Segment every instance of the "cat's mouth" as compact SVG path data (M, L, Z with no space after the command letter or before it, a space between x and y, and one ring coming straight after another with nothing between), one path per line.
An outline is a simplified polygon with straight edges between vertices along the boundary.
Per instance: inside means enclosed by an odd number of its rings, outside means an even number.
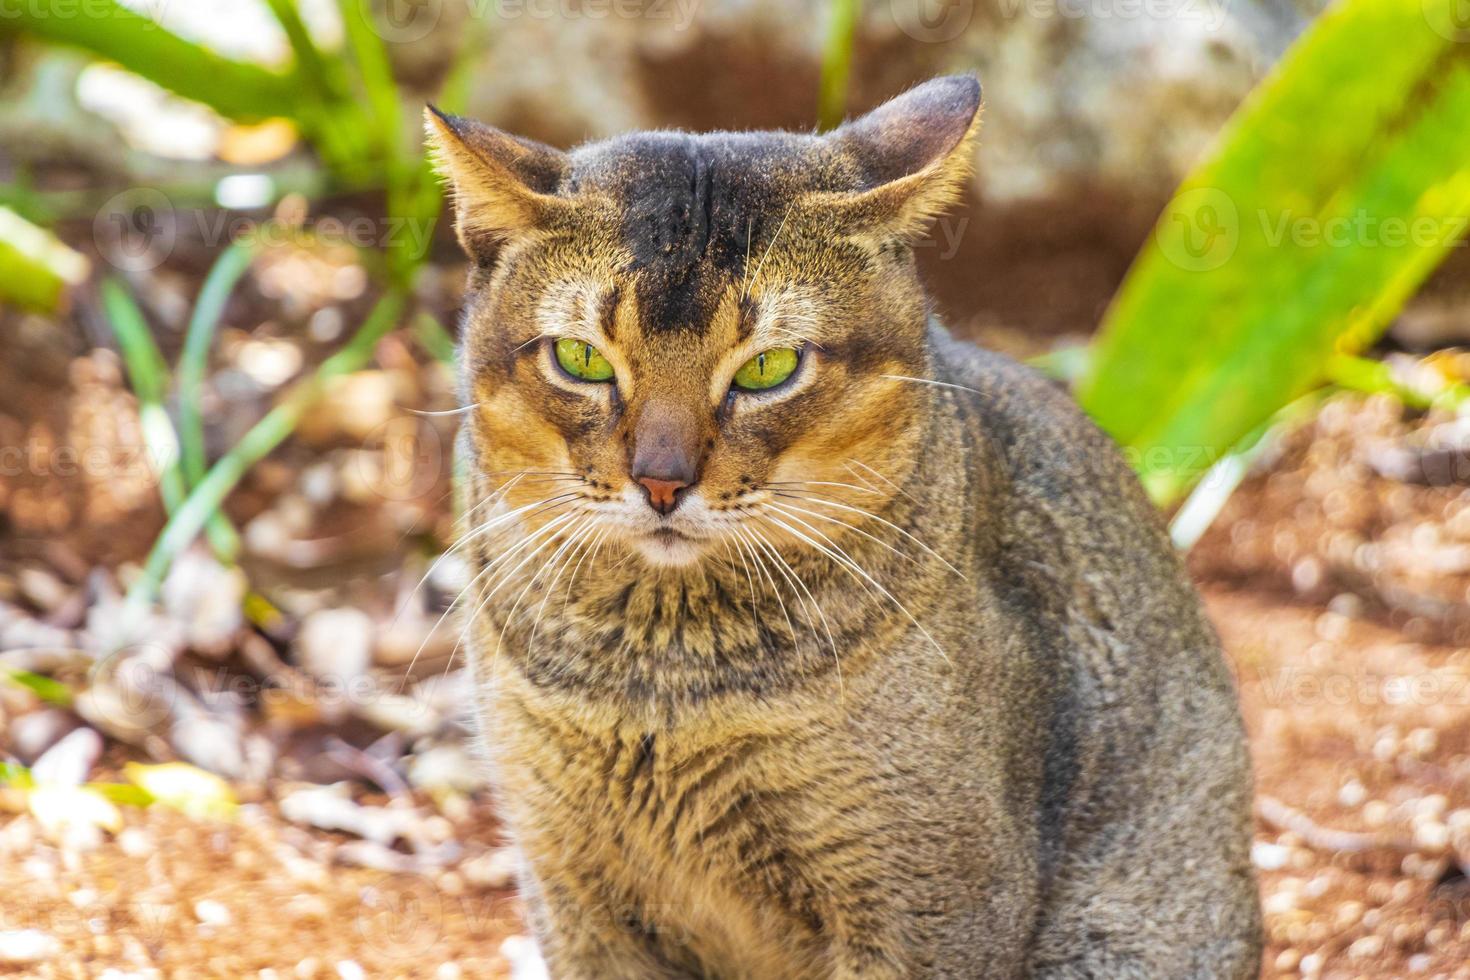
M703 549L698 538L667 526L654 529L638 537L635 542L645 558L653 564L673 566L681 566L690 564L699 558Z

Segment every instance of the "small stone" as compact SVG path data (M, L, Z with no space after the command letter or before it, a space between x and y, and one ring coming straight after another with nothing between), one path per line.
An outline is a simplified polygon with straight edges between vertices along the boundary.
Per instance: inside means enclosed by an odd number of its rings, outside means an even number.
M1416 845L1425 850L1438 853L1444 851L1448 847L1450 840L1449 828L1445 824L1435 821L1424 821L1415 823L1414 832L1414 838Z
M1336 911L1335 922L1338 931L1343 931L1357 924L1363 918L1365 907L1358 901L1348 901L1340 905Z
M9 733L13 753L25 764L32 765L49 749L78 727L78 720L69 712L58 709L44 709L21 715L11 723Z
M474 793L485 785L484 767L472 759L464 746L456 744L441 744L413 753L408 763L407 774L410 785L432 792L439 790L452 790L463 793Z
M1277 955L1275 962L1276 970L1283 973L1291 972L1296 970L1302 958L1300 951L1293 948L1287 948Z
M1384 939L1377 935L1368 935L1360 938L1351 944L1347 952L1349 957L1355 959L1374 959L1382 955L1385 944Z
M1325 964L1325 959L1321 954L1313 953L1302 957L1299 967L1300 973L1305 977L1314 977L1320 974Z
M463 970L457 963L451 962L440 964L435 973L435 980L462 980L464 974Z
M322 967L320 960L314 957L306 957L297 963L293 972L298 980L314 980L319 976Z
M78 728L59 740L38 759L30 771L37 784L52 786L73 787L81 785L85 781L101 754L103 747L101 736L93 728Z
M150 834L141 828L129 827L118 834L116 840L120 850L128 857L137 858L147 857L155 852L156 846Z
M224 927L233 924L233 916L228 907L217 901L209 899L199 900L194 905L194 912L196 917L201 924L214 927Z
M1361 806L1365 802L1367 795L1366 787L1355 778L1343 784L1338 795L1339 803L1346 808L1355 809Z
M1422 973L1427 972L1432 964L1433 959L1430 955L1421 953L1413 955L1408 958L1407 965L1408 970L1413 973Z
M335 963L335 970L340 980L365 980L366 974L363 968L353 960L342 960Z
M0 963L9 966L22 966L36 964L56 957L61 951L60 943L52 936L39 930L32 929L0 931Z
M1363 807L1362 813L1364 821L1368 826L1376 828L1384 826L1387 822L1391 813L1391 808L1386 802L1379 800L1370 800Z
M1425 758L1433 754L1438 746L1438 735L1435 730L1428 728L1418 728L1411 731L1406 740L1408 751L1418 758Z
M71 591L59 578L47 571L34 567L21 569L16 582L24 596L33 604L48 612L54 611L67 601Z
M342 690L347 690L352 681L366 673L371 664L374 629L373 621L362 611L351 608L337 608L317 611L307 616L303 623L295 645L297 663L316 678Z
M1252 843L1251 852L1252 863L1259 869L1265 871L1273 871L1283 869L1291 858L1291 848L1282 845L1263 842Z
M465 861L458 870L469 883L482 888L497 890L512 887L518 868L519 860L515 851L510 848L501 848Z

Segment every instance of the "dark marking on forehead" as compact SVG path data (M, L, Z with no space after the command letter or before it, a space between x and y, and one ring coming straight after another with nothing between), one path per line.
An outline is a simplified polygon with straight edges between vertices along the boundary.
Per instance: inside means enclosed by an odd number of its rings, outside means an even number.
M705 330L724 291L757 264L793 200L803 192L841 187L845 178L813 137L770 133L689 135L675 132L639 133L585 148L574 157L573 186L578 190L594 188L611 194L622 208L620 235L632 258L627 271L633 276L642 326L647 331Z
M621 298L621 288L614 283L601 297L600 326L603 335L611 341L616 339L616 319L618 308Z

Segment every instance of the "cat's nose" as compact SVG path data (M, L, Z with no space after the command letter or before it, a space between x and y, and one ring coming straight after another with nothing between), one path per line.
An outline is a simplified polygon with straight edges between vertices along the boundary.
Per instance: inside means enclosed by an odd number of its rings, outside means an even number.
M678 492L690 485L688 481L677 478L667 479L644 476L637 479L644 488L650 505L662 515L670 514L679 502Z

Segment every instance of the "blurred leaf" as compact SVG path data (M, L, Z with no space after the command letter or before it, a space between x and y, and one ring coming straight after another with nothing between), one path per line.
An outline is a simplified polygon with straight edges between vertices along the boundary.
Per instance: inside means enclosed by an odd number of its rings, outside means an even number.
M1333 353L1358 351L1372 341L1463 233L1470 206L1470 35L1453 20L1455 0L1346 0L1329 8L1232 119L1213 154L1179 189L1108 313L1089 372L1079 386L1079 401L1118 441L1138 451L1142 479L1157 501L1172 502L1220 455L1298 396L1322 384Z
M125 765L124 772L130 781L155 801L196 818L227 818L233 816L238 804L229 784L219 776L185 763L170 763L151 765L130 762Z
M456 357L455 342L453 338L435 316L425 312L419 314L414 321L416 335L423 346L433 357L446 364L453 365Z
M197 298L187 327L184 347L178 364L179 434L184 477L190 489L204 478L207 468L204 440L204 427L200 404L200 392L207 369L208 356L225 306L236 285L247 270L254 256L254 248L247 242L235 242L221 254L208 274ZM238 557L240 546L239 535L222 513L217 512L206 526L210 541L217 556L226 563L233 563Z
M818 128L822 131L834 129L842 122L847 110L849 82L856 29L861 9L859 0L830 0L828 32L823 51L818 104Z
M23 790L29 790L35 785L29 769L19 764L0 760L0 785L13 786Z
M0 303L10 303L41 312L53 312L60 305L66 287L83 281L89 273L89 263L85 257L69 248L49 233L31 224L8 208L0 207Z
M80 48L111 61L182 96L207 105L225 117L241 121L259 121L276 115L299 102L299 91L291 78L254 64L232 60L171 33L147 17L133 11L114 0L90 0L82 5L73 0L29 0L8 6L0 20L0 34L18 30L55 43Z
M55 840L65 835L66 831L73 828L86 830L103 829L115 833L122 829L122 816L111 801L93 789L78 786L38 785L25 794L28 808L47 837Z
M179 467L179 443L172 424L163 405L163 399L169 383L169 369L153 338L151 330L142 312L120 280L111 277L101 284L101 299L109 322L117 339L133 389L138 399L140 421L144 439L166 509L172 513L181 503L187 490Z
M148 791L136 785L116 783L88 783L84 788L103 797L113 803L126 806L145 807L152 805L156 800Z
M32 692L41 700L47 703L63 707L70 707L74 697L71 689L61 682L45 676L27 671L6 669L4 676L11 682Z

